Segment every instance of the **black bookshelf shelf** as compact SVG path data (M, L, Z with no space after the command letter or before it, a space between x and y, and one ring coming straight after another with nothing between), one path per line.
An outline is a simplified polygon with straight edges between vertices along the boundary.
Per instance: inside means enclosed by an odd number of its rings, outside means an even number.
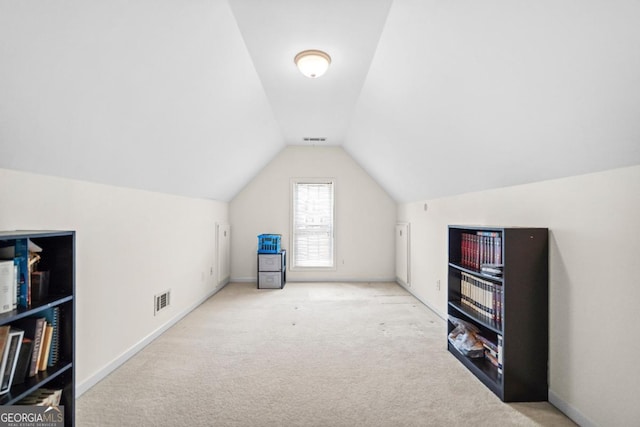
M498 326L496 322L489 319L478 317L475 313L468 309L464 307L457 301L449 301L448 305L450 309L448 314L455 315L451 312L451 308L456 311L459 317L473 319L475 323L479 324L492 331L496 333L501 333L502 329Z
M474 269L466 268L457 263L450 262L449 267L462 272L466 272L495 282L503 283L503 278L497 276L486 274Z
M26 375L22 382L14 380L9 391L0 396L0 405L16 405L22 399L42 388L63 390L60 405L64 407L64 426L71 427L75 425L75 231L0 231L0 247L6 248L17 247L18 242L29 240L41 248L40 259L37 264L38 271L49 271L49 280L47 293L39 300L5 313L0 314L0 326L8 325L13 328L24 329L27 338L27 329L22 325L30 325L34 318L47 318L54 311L53 322L57 345L55 349L58 362L51 358L53 364L31 376ZM49 365L45 359L44 365Z
M15 385L11 388L10 392L2 396L0 400L0 405L11 405L32 393L39 388L45 387L51 382L58 378L73 367L72 362L60 362L57 366L49 368L46 371L40 372L34 377L26 379L24 383Z
M502 375L498 373L498 369L489 362L484 359L475 359L469 358L460 353L451 343L448 343L448 350L470 371L484 384L496 394L500 395L502 388Z
M476 326L481 336L498 347L499 359L502 363L502 374L488 358L472 359L459 352L451 342L447 343L448 349L463 365L502 400L507 402L548 400L548 228L462 226L453 224L448 230L449 235L447 308L449 316L455 317ZM492 263L497 259L502 266L502 277L481 273L479 266L485 263ZM449 320L448 331L452 331L456 326Z
M69 302L73 301L73 296L70 295L66 296L51 296L29 308L21 308L5 313L0 313L0 325L6 324L20 319L26 317L36 315L44 309L54 307Z

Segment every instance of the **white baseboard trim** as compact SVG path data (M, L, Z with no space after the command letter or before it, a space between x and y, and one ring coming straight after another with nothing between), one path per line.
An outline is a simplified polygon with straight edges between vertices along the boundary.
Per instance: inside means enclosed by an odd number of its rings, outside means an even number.
M549 403L550 403L581 427L597 427L597 424L591 420L574 407L566 402L550 389L549 388L548 397Z
M409 287L407 283L406 283L401 279L398 277L397 277L393 280L404 288L408 290Z
M226 279L217 286L214 290L209 292L197 301L188 307L171 319L166 323L145 337L129 349L123 353L83 382L77 383L75 387L76 399L114 371L141 350L148 345L192 311L222 289L229 283L229 279Z
M256 283L257 279L256 277L240 277L234 278L232 277L230 281L233 283L252 283L250 282Z
M420 296L416 295L410 287L405 285L402 281L398 280L394 280L394 281L406 290L422 303L424 305L445 321L447 320L447 316L443 313L442 313L430 303L422 299Z
M378 278L374 279L366 278L353 279L343 278L324 278L322 279L288 279L287 282L291 283L295 283L297 282L302 283L306 282L307 283L338 282L369 283L367 282L375 283L396 282L396 279L382 279ZM241 277L239 278L232 278L230 282L237 283L257 283L257 277Z
M332 278L326 279L299 279L287 280L287 282L297 283L338 283L342 282L349 283L384 283L395 282L395 279L377 279L361 278L357 279L339 278Z

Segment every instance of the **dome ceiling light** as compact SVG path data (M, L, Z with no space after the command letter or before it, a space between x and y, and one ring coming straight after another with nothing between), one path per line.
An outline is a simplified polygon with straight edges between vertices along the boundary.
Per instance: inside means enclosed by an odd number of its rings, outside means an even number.
M296 54L294 61L297 66L302 73L304 75L310 78L317 78L323 75L327 70L331 62L331 57L325 52L318 50L306 50Z

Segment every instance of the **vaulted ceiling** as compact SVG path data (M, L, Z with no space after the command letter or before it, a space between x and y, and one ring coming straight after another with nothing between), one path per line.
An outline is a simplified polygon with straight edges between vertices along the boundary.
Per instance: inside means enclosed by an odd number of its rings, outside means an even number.
M432 0L117 0L21 1L0 0L0 167L156 191L229 201L286 145L305 145L304 137L326 137L324 144L341 146L400 203L640 164L640 2L633 0L452 1ZM303 49L323 49L333 57L326 76L311 80L298 73L292 58Z

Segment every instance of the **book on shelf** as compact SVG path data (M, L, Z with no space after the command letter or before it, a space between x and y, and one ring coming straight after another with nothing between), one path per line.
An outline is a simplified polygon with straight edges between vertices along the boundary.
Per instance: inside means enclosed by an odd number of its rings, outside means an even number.
M493 365L497 368L500 368L500 365L496 354L493 353L486 349L485 350L485 359L486 359Z
M38 371L38 365L39 357L42 347L42 341L43 333L46 323L46 319L43 317L25 317L14 322L15 326L23 330L25 336L33 341L32 355L28 372L28 376L31 377L36 375Z
M502 238L500 232L486 231L478 231L475 233L461 233L461 265L467 268L479 270L482 264L502 264Z
M10 326L8 325L4 325L0 326L0 361L4 350L4 349L8 341L9 334L10 330Z
M482 343L485 348L495 354L499 353L498 352L498 349L497 344L491 341L487 338L479 334L478 338Z
M2 363L0 367L0 394L6 394L10 390L15 372L18 356L24 335L24 331L12 327L9 333L8 340L5 346L2 356Z
M15 242L15 259L17 260L18 268L18 279L19 285L17 289L17 307L29 308L30 304L30 295L29 291L30 287L30 275L29 260L28 239L17 239Z
M31 279L30 285L31 303L36 303L44 300L48 297L49 281L49 271L31 271L30 279Z
M503 369L503 339L502 335L498 334L497 337L497 341L498 355L497 360L498 358L498 373L502 375Z
M41 315L45 318L47 323L53 327L51 340L48 359L47 365L50 367L56 365L59 359L60 335L59 327L60 323L60 309L57 305L56 307L50 307L41 312Z
M13 309L18 307L27 308L31 306L31 278L32 272L36 270L36 265L40 259L40 253L43 249L29 239L17 239L10 245L5 245L0 248L0 259L8 261L12 260L16 266L15 275L16 285L12 292L14 300Z
M27 377L29 366L30 364L33 346L33 340L25 337L22 341L14 375L13 384L22 384Z
M43 369L40 369L43 356L46 350L46 339L47 323L45 318L42 329L40 339L40 343L38 351L36 366L36 371L38 372L42 370Z
M14 260L2 260L0 263L0 313L4 313L12 311L14 308L14 302L17 284L16 279L16 268Z
M38 363L38 371L44 371L47 369L52 336L53 328L54 327L47 323L43 337L42 347L42 351Z
M483 263L485 264L481 264L480 269L481 273L494 276L502 276L503 272L503 264L487 263Z
M475 276L465 272L461 272L460 290L461 296L460 302L461 306L473 312L480 318L487 321L494 322L496 327L501 327L502 315L501 317L502 303L502 285Z
M482 335L478 335L478 339L482 344L484 348L484 357L501 372L502 369L500 360L501 362L500 350L497 343L495 343Z
M61 401L62 391L61 389L54 389L42 388L37 390L33 393L20 400L15 404L20 405L50 406L59 406Z

